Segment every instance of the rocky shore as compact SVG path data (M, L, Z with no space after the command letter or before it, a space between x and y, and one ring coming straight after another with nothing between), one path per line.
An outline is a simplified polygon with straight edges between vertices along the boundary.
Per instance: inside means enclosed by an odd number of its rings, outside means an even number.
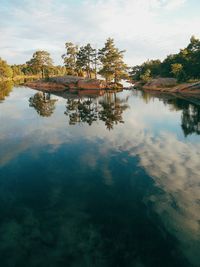
M151 81L142 86L141 88L146 91L154 91L172 93L191 94L200 94L200 80L199 82L191 83L186 83L178 84L176 79L172 78L157 78L159 79L154 79Z
M27 82L23 85L36 89L39 89L47 91L56 91L60 92L68 90L71 92L79 90L96 90L117 89L122 88L122 84L107 83L103 80L99 79L87 79L82 77L72 76L65 76L63 77L57 77L49 78L47 82L47 80L40 80L31 82Z

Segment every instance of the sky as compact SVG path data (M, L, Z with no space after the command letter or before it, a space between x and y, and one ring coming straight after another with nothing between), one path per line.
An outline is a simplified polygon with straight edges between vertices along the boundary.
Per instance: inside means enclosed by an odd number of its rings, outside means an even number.
M22 64L29 60L35 50L46 50L51 53L53 59L55 64L62 64L61 56L65 51L65 42L72 42L78 45L84 45L90 42L95 48L101 48L108 37L114 38L117 46L121 49L126 50L125 57L125 62L131 66L140 64L149 59L163 59L169 54L178 52L180 48L186 47L192 34L200 38L200 0L41 0L37 1L33 0L0 0L0 57L6 60L10 64Z

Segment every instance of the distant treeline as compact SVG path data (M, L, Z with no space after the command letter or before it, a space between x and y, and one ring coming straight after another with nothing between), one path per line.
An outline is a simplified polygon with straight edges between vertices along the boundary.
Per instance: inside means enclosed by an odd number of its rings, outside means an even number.
M54 76L58 76L67 74L70 75L84 76L90 78L96 78L98 73L108 81L118 82L122 79L128 78L128 68L123 59L125 51L121 51L116 47L113 39L108 38L103 48L99 49L94 48L89 44L80 47L68 41L65 45L66 53L62 57L65 66L55 66L52 59L50 54L46 51L36 51L33 55L31 59L24 64L20 65L13 65L9 66L6 61L5 61L0 58L0 78L1 80L13 78L23 76L39 76L43 78Z
M96 78L98 74L105 78L106 82L113 82L117 83L124 79L129 79L133 81L141 81L146 82L153 78L160 77L172 77L177 78L179 82L200 79L200 40L192 36L190 42L186 48L180 50L178 54L169 55L164 61L156 60L149 60L141 65L129 67L124 63L124 50L120 50L116 47L113 39L108 38L103 48L99 49L94 48L90 43L84 46L78 46L68 41L65 45L66 52L62 57L64 66L55 66L50 54L46 51L36 51L33 55L31 59L24 64L18 65L13 65L9 66L5 60L0 59L0 80L13 79L25 76L36 76L44 78L54 76L73 75L82 76L90 78Z
M180 50L179 54L174 54L167 56L167 58L162 61L158 60L149 60L141 65L134 66L130 73L132 80L137 81L141 81L146 82L153 78L160 77L172 77L177 78L179 82L184 82L184 81L200 79L200 40L192 36L190 42L186 48Z

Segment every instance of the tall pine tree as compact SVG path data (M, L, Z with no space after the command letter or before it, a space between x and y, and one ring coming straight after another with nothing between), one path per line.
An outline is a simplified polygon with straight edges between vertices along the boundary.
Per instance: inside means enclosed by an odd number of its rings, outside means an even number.
M124 62L123 57L125 51L121 51L117 48L116 48L114 43L114 39L110 38L106 41L104 48L103 46L103 48L99 50L99 59L102 65L101 70L100 68L99 74L103 76L106 80L108 82L114 81L116 83L120 82L121 79L124 79L128 77L127 70L127 66Z

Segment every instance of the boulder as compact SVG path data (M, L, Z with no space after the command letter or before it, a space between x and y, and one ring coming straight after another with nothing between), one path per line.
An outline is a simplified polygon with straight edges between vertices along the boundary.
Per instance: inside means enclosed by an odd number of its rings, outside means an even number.
M81 89L91 89L89 90L96 89L105 89L106 87L106 82L102 80L96 79L82 79L77 82L77 87Z
M35 82L26 82L24 85L34 89L39 89L47 91L62 91L66 90L66 86L62 84L60 84L53 82L43 82L37 81Z
M49 79L52 83L53 82L66 85L71 84L77 84L79 80L85 79L82 77L75 76L69 75L64 75L66 76L57 77L53 77Z
M145 84L146 87L158 88L167 87L172 87L177 85L177 79L173 78L156 78L158 79L154 79Z

